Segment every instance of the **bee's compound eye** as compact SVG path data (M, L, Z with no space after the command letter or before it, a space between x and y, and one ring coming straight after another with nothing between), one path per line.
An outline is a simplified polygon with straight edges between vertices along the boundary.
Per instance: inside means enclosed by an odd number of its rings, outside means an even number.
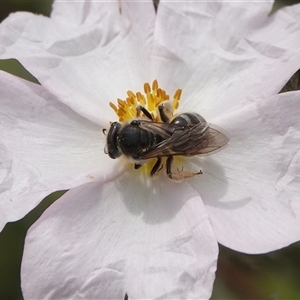
M119 151L118 146L118 139L117 141L119 131L121 128L121 124L117 122L113 122L115 123L112 123L108 133L107 136L107 144L104 150L104 152L108 154L110 158L114 158L113 159L120 157L122 153Z

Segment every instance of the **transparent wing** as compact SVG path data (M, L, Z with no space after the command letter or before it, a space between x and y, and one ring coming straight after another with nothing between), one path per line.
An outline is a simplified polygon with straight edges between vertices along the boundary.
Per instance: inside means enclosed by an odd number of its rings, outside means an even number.
M151 127L155 127L155 130L156 133L161 134L156 129L159 126L159 130L164 132L165 136L164 135L165 140L143 153L143 159L146 159L156 157L174 155L190 156L199 155L206 155L214 153L220 150L226 146L229 140L228 135L222 132L223 130L213 125L208 126L204 128L201 124L192 125L194 124L181 126L181 125L170 124L152 123ZM146 126L148 131L150 129Z
M165 123L149 121L143 120L144 121L139 121L138 126L143 129L153 133L157 134L166 139L170 138L176 131L182 131L190 128L189 125L181 125L169 123Z

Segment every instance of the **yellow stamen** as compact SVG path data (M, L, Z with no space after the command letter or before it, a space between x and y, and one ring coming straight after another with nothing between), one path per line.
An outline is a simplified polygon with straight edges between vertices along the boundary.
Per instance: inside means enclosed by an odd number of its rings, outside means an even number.
M143 95L139 92L136 93L136 94L138 102L142 105L144 106L146 104L146 100L144 95Z
M177 109L179 106L179 102L181 95L182 91L181 89L177 89L177 90L174 95L173 98L173 102L172 104L175 109Z
M109 103L110 107L114 110L117 115L118 115L118 109L115 105L114 103L110 102Z
M122 100L118 98L117 100L119 107L126 107L125 101Z
M144 91L146 94L150 93L151 90L150 87L149 83L145 83L144 86Z
M156 80L154 80L152 84L152 90L155 91L158 89L158 81Z
M134 98L135 96L135 95L132 91L128 90L127 93L128 97L130 97Z
M170 101L168 107L168 111L170 110L171 117L173 116L175 111L179 106L179 101L181 96L182 90L180 89L177 90L174 95L172 101L169 100L169 96L166 91L160 88L157 80L153 80L151 87L149 83L144 83L144 93L138 92L135 93L130 90L127 91L127 97L125 100L117 99L117 106L111 102L109 103L110 107L114 110L118 117L120 122L126 121L133 118L142 117L147 117L140 111L137 112L136 108L139 106L145 107L153 117L155 122L162 122L158 109L159 105L166 101Z

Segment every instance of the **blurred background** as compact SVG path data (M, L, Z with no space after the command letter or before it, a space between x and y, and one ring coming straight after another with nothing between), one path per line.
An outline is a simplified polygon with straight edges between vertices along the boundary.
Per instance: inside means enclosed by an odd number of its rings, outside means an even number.
M262 255L250 255L242 254L220 246L220 252L218 266L212 299L300 299L300 243L296 243L284 249L266 254ZM24 240L28 229L39 217L43 211L65 192L61 191L53 194L44 199L42 203L20 221L7 224L0 236L0 300L5 299L22 299L22 295L20 285L20 271ZM50 15L52 1L42 0L31 1L25 0L18 0L14 1L8 0L0 0L0 22L12 12L17 11L27 11L48 16ZM0 69L30 80L35 81L35 79L19 65L17 61L13 60L0 61ZM300 89L300 77L298 71L286 85L282 92L292 90ZM284 5L291 5L299 1L277 1L274 6L272 13Z

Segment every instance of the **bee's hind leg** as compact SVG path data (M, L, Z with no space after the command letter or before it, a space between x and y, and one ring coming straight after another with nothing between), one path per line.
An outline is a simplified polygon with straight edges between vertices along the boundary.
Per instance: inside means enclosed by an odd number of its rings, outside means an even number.
M162 168L162 159L159 157L157 157L157 160L155 164L150 172L150 175L151 177L157 174Z
M200 170L200 171L195 173L193 172L186 171L182 168L181 170L179 169L178 168L176 173L172 173L171 168L173 160L173 156L169 156L167 159L166 164L166 172L168 177L172 180L177 181L181 181L184 179L194 177L195 175L199 175L204 173Z

